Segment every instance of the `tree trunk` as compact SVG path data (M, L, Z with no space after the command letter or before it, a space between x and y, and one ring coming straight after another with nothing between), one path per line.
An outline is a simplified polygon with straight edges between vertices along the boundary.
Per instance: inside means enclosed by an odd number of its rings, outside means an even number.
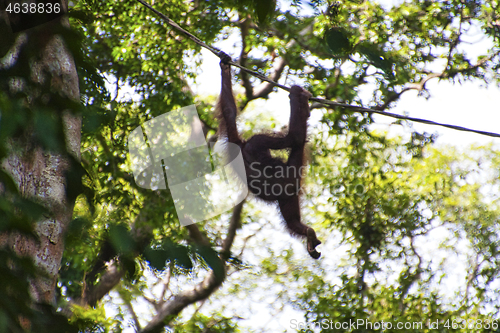
M8 172L16 183L20 192L23 196L41 204L48 209L49 213L37 222L34 228L40 242L18 234L11 234L7 236L9 245L20 255L30 256L38 267L46 274L31 280L30 286L33 302L55 304L55 289L59 270L64 249L64 232L72 217L74 202L67 201L65 173L69 166L69 161L63 155L45 151L35 142L28 140L19 141L14 140L9 143L13 152L2 162L2 168ZM75 101L79 101L79 88L77 74L73 57L66 47L61 36L52 34L54 25L60 24L69 25L67 18L63 18L56 21L49 22L34 29L41 29L41 33L33 34L22 32L16 38L17 53L23 43L39 43L39 37L44 35L43 29L47 29L45 36L49 39L40 50L38 60L32 63L30 70L32 80L39 83L49 82L52 89ZM81 119L64 110L52 110L62 115L66 140L67 151L76 158L80 158ZM17 88L15 81L11 87L14 91L22 89L21 84ZM16 46L12 46L15 53Z

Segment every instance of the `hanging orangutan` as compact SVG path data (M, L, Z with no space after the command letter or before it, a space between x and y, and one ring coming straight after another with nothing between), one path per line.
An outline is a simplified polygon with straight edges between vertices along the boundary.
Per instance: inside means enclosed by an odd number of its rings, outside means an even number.
M287 228L292 235L303 237L307 239L307 250L312 258L317 259L322 255L314 248L321 243L317 238L315 231L301 222L299 198L302 174L305 165L304 154L307 132L307 123L310 113L308 101L312 95L299 86L292 86L289 94L291 110L288 133L284 135L274 134L275 135L256 134L246 141L241 138L237 130L236 121L237 109L232 90L230 57L222 52L218 55L221 59L220 63L222 80L221 92L218 104L218 109L220 120L219 134L227 136L228 141L239 146L241 150L244 162L248 187L253 194L266 201L277 201L279 207ZM270 149L276 150L283 149L290 149L290 154L286 163L280 159L271 157Z

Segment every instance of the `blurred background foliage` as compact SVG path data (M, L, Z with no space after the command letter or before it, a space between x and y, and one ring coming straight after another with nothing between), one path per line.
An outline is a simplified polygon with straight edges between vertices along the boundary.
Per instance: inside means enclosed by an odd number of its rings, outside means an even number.
M325 109L313 104L313 112L322 115L311 130L307 192L302 201L304 220L315 227L324 243L322 260L311 262L302 248L279 228L279 218L269 218L272 207L251 199L245 206L223 287L181 315L162 319L173 332L272 332L264 323L255 323L255 307L265 307L274 317L292 310L298 321L315 327L312 331L338 331L320 326L323 320L338 322L361 319L376 322L441 322L439 329L425 327L414 332L469 331L465 328L443 327L452 320L481 320L480 332L500 331L491 325L491 320L499 320L500 293L499 187L500 153L494 146L456 147L434 146L435 136L413 131L405 122L395 121L393 126L404 126L408 135L399 138L371 129L372 116L341 109ZM40 142L47 151L65 152L61 117L54 113L61 105L70 106L83 117L81 161L85 174L68 185L78 195L73 220L68 227L57 289L57 307L29 307L29 279L39 273L35 264L4 247L0 250L0 332L21 331L19 317L30 318L33 332L115 332L141 330L174 295L199 282L211 270L220 275L226 273L218 256L232 212L198 225L212 246L196 246L178 221L169 190L148 191L135 185L127 157L127 137L134 128L167 111L196 103L209 140L217 135L213 96L196 95L191 88L201 63L200 47L184 38L136 1L75 1L69 13L72 30L60 31L77 64L81 96L80 105L63 98L52 98L48 106L42 96L55 93L28 80L30 61L38 49L33 38L8 67L9 51L22 33L7 33L9 27L2 21L0 40L0 160L18 148L8 143L13 137ZM234 49L222 49L249 68L270 76L279 58L286 61L279 82L302 84L317 97L384 110L393 107L403 93L416 88L423 97L429 95L424 84L430 79L498 85L500 81L500 3L493 0L406 1L393 6L366 1L182 1L154 2L154 7L208 44L228 46L228 41L238 40ZM45 208L21 196L9 175L0 169L0 232L33 235L33 226ZM470 58L461 46L470 28L477 27L492 44L480 57ZM251 109L250 101L258 98L251 91L260 82L237 71L238 105ZM112 261L119 262L120 275L104 294L88 299L82 295L100 285ZM243 126L248 136L254 128L271 128L266 115L246 119ZM18 92L10 89L11 80L22 80L25 84ZM39 99L24 103L35 89L42 89ZM372 98L364 101L359 94L360 89L370 89ZM281 124L288 120L288 105L283 106ZM341 331L366 332L370 329L351 329ZM28 128L33 137L23 138Z

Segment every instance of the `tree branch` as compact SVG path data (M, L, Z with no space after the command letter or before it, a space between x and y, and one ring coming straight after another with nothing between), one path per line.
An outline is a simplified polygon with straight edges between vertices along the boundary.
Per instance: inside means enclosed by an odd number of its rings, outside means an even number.
M272 92L274 87L279 80L287 64L284 55L280 57L273 56L273 70L268 81L263 80L261 84L255 88L252 87L249 77L246 71L240 71L240 77L242 80L246 95L246 100L240 108L242 109L252 100L259 98L265 98ZM246 68L248 51L247 50L245 37L249 34L248 29L252 28L260 31L264 31L253 23L246 19L240 23L242 42L242 49L240 55L240 65ZM301 45L297 38L294 38L289 41L284 49L291 49L297 44ZM309 25L298 34L302 37L312 32L313 25ZM272 30L275 35L282 39L286 38L284 34L276 30Z
M262 82L259 86L255 88L252 95L253 99L264 97L268 95L273 91L274 85L268 82ZM281 76L286 65L286 61L283 57L279 57L274 63L273 67L273 71L271 75L270 74L270 79L274 81L278 81ZM289 48L291 44L295 42L293 40L287 44L287 48Z
M199 245L207 246L211 246L210 242L206 236L202 233L200 231L197 225L195 224L191 224L185 227L189 230L188 231L189 235L194 242Z
M82 305L82 306L87 305L93 306L118 284L123 276L125 275L125 271L121 267L120 256L114 255L112 259L104 263L104 269L97 285L92 285L93 281L88 281L82 298L75 300L76 303ZM146 244L149 243L152 232L151 227L147 224L148 218L144 212L148 211L143 209L136 218L131 231L132 236L137 244L141 247ZM102 269L100 269L93 274L92 278ZM138 255L139 253L134 254Z
M248 55L246 39L249 33L249 19L244 17L239 23L241 34L241 38L242 46L240 54L240 58L239 61L242 66L247 67L247 59ZM241 71L240 73L240 77L242 81L242 84L245 90L246 100L248 101L252 99L253 93L253 88L249 79L248 73Z
M144 333L149 332L153 332L168 324L168 321L181 312L186 307L198 301L208 298L223 282L227 274L227 264L225 268L225 273L222 279L218 279L215 275L213 271L210 271L202 282L195 286L190 290L184 291L173 297L171 301L166 303L161 306L158 312L141 332ZM221 259L225 261L229 258L231 248L233 243L237 228L240 226L242 208L244 200L233 208L233 213L227 233L227 235L222 246Z
M112 289L118 284L125 273L122 269L119 268L119 263L115 261L110 262L112 263L108 263L107 268L101 276L99 283L95 286L87 288L84 295L83 299L76 303L83 305L87 304L93 306L101 299Z

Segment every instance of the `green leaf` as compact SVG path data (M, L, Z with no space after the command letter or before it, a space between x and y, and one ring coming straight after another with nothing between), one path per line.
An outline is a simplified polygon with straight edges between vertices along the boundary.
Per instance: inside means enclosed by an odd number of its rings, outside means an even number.
M364 56L370 61L372 65L382 70L389 78L395 77L392 71L392 67L394 62L388 54L380 50L376 45L366 42L357 46L357 51Z
M225 271L224 262L220 258L217 251L216 251L210 247L206 246L200 246L196 248L196 252L202 257L207 264L213 271L215 275L218 280L223 280L225 275Z
M164 247L168 252L171 259L175 261L178 265L186 269L192 269L193 265L190 255L190 251L188 247L181 245L176 244L169 241L164 243Z
M151 266L152 267L156 269L161 270L165 269L167 261L168 261L172 258L171 257L167 251L163 249L157 249L147 248L144 252L144 256Z
M42 144L43 148L53 151L65 151L65 139L62 130L62 125L60 119L52 112L45 110L37 109L34 113L34 121L35 135L38 142Z
M330 29L325 33L324 38L329 50L334 56L339 57L349 54L352 48L351 44L349 40L347 31L344 29L336 27Z
M127 255L132 253L136 247L136 243L126 227L123 225L111 225L109 231L109 236L111 243L116 251L118 253Z
M13 193L17 194L18 192L17 186L15 182L13 180L11 176L1 169L0 170L0 183L4 185L2 186L5 186L6 190L12 193Z
M131 279L133 279L135 277L137 269L137 266L135 260L131 257L127 256L123 256L120 258L121 262L121 263L126 272L127 277Z
M255 13L257 14L257 16L259 23L264 24L268 23L269 21L274 15L276 7L276 1L274 0L255 0L253 1Z

